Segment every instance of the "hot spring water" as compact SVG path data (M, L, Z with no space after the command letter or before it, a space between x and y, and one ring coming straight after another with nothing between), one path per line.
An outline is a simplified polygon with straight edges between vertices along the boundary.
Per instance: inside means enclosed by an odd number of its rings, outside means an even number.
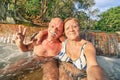
M0 39L0 69L4 70L4 72L0 73L0 80L4 78L2 77L13 76L17 73L14 73L5 75L5 76L3 75L7 73L6 72L10 65L15 63L19 61L24 59L29 58L27 61L29 62L30 61L32 57L30 56L32 56L32 52L26 52L24 53L19 51L15 44L12 42L14 35L9 35L11 36L5 37L1 36ZM97 56L97 59L99 63L107 73L112 80L120 80L120 58L114 57L113 57ZM96 46L100 47L100 43ZM120 54L120 53L116 53L119 54ZM118 48L120 48L119 46ZM118 50L117 52L119 52ZM20 66L22 66L21 64ZM8 78L7 80L9 80Z

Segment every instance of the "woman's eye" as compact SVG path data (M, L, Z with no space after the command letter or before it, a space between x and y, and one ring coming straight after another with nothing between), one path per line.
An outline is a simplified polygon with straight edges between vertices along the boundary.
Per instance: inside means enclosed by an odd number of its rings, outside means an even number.
M66 27L66 30L70 29L68 28L70 27Z
M73 26L75 28L78 26L75 26L77 25Z
M76 26L78 25L73 25L74 28L78 27Z

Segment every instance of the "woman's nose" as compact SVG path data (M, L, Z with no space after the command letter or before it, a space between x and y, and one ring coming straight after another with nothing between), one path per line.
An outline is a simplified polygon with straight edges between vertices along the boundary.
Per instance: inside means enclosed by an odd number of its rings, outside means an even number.
M69 28L71 32L72 30L73 32L73 27L72 26Z

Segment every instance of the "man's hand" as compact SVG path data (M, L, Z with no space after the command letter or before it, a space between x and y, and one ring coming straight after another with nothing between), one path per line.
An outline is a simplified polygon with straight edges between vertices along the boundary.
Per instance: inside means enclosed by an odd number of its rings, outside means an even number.
M19 25L18 34L17 32L14 40L14 42L17 44L23 43L25 38L26 32L26 28L23 28L23 26Z

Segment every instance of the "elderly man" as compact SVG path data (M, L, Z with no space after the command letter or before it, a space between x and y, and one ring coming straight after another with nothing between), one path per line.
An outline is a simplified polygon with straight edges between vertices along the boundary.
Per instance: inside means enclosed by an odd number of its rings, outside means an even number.
M61 36L63 32L63 21L59 18L54 18L50 21L49 25L48 30L41 32L38 33L33 40L26 44L25 45L24 41L26 30L26 29L25 27L22 31L22 27L19 27L19 30L17 34L15 39L15 43L20 50L24 52L29 51L31 51L32 50L34 54L34 56L35 58L41 60L39 61L43 61L47 59L48 59L45 63L44 61L43 70L43 80L58 80L58 70L56 62L53 58L52 60L51 57L53 57L57 55L58 55L59 51L60 52L62 45L59 39L60 35ZM43 36L44 32L46 35L46 33L48 34L43 37L42 35L42 40L39 40L42 34Z

